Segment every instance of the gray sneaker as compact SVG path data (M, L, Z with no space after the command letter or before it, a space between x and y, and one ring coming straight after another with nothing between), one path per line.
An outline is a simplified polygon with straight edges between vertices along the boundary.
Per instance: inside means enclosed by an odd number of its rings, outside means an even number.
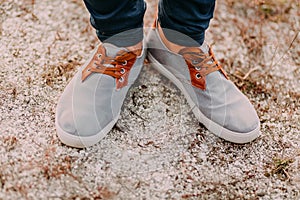
M252 141L260 135L260 121L254 108L246 96L242 94L234 84L228 80L225 72L217 62L210 48L205 43L200 47L187 47L176 53L170 51L165 45L159 35L158 30L155 25L148 35L147 39L148 53L148 59L159 72L168 78L182 91L188 102L196 118L208 128L214 134L228 141L236 143L246 143Z
M56 112L56 123L57 135L64 144L74 147L81 148L87 147L95 144L101 140L112 128L117 121L119 117L122 105L128 91L137 78L142 68L146 53L145 49L140 49L129 51L124 48L120 48L108 43L102 43L96 48L91 57L79 70L67 86L59 100Z

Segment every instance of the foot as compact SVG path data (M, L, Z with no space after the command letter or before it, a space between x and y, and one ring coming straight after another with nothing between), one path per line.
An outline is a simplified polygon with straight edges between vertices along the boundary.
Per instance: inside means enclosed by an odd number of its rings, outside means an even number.
M148 47L148 58L155 68L174 83L183 93L191 107L197 119L207 127L214 134L228 141L236 143L246 143L252 141L260 135L260 124L259 119L255 110L246 96L241 93L238 89L228 78L225 72L216 60L209 46L205 44L201 46L189 47L185 47L177 45L168 41L157 22L150 32L147 39Z
M131 86L137 78L141 70L145 56L145 50L142 49L142 42L134 46L125 48L120 48L108 43L101 43L93 52L90 59L82 66L67 86L59 100L56 112L56 123L57 134L60 140L65 144L73 147L82 148L93 145L100 141L112 128L117 121L125 98L128 91Z

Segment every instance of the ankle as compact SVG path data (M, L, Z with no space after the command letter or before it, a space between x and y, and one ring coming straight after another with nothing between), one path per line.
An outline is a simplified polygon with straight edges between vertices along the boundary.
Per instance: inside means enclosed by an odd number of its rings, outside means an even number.
M161 26L160 27L160 23L156 23L158 24L158 32L161 39L165 46L171 51L175 53L177 53L182 49L186 47L182 46L176 44L169 41L164 34L164 33Z

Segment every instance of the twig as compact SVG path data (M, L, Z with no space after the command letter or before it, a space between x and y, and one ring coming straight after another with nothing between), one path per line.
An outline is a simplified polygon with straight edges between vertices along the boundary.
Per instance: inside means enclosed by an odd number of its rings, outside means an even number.
M243 78L242 76L242 80L246 80L252 72L253 72L259 69L261 67L257 66L256 67L249 70L244 76Z
M277 61L273 66L273 61L272 63L270 67L271 67L271 68L279 63L288 52L291 48L293 44L296 40L299 34L299 32L297 32L293 39L288 48Z
M273 67L274 59L278 49L278 44L275 49L275 53L274 51L272 58L270 59L272 60L271 65L271 69Z

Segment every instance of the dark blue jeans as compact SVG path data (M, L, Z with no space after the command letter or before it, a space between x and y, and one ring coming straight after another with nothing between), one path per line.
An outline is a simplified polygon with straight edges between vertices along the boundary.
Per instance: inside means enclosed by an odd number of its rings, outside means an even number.
M143 19L146 8L146 3L142 0L84 0L85 4L91 15L91 24L95 29L100 40L112 43L118 46L129 46L139 43L143 38ZM192 46L196 43L191 43L180 36L180 34L176 34L177 31L192 38L200 45L203 43L205 36L205 30L208 28L210 20L213 16L215 5L215 0L189 0L185 1L181 0L160 0L159 5L158 19L168 40L174 43L185 46ZM175 31L167 31L171 29Z

